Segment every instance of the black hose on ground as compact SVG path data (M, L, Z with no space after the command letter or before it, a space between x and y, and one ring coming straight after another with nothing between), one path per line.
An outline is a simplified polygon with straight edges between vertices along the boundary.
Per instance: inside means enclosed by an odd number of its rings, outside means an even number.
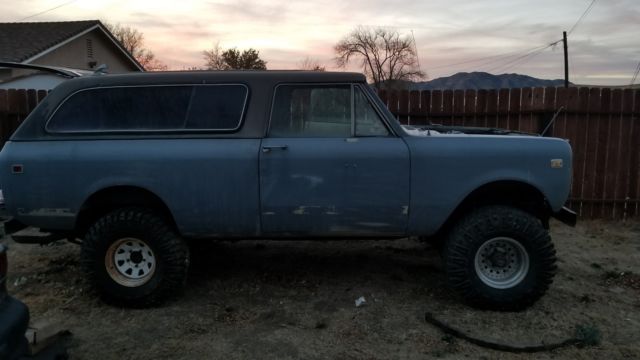
M439 320L435 318L432 314L427 312L425 315L425 320L429 323L437 327L447 334L464 340L476 345L486 348L501 351L516 353L531 353L555 350L556 349L574 345L579 346L592 345L588 340L577 338L579 337L570 338L558 343L547 344L520 346L496 343L472 337L458 330L453 328Z

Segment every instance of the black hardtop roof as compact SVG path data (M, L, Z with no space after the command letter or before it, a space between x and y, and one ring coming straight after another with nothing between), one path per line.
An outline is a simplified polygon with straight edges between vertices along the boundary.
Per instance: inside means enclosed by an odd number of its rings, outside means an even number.
M280 70L270 71L195 71L153 72L83 76L65 81L52 90L13 134L12 141L24 141L36 139L55 139L80 138L72 134L53 134L45 131L45 124L60 105L71 95L84 89L134 86L209 84L243 84L249 87L249 103L242 128L236 133L212 133L205 136L215 137L259 138L264 136L270 107L272 103L274 90L278 84L344 84L353 83L366 84L366 77L359 73ZM112 139L115 135L107 133L103 135L82 135L97 138ZM194 134L167 134L163 137L190 137ZM140 135L132 134L116 135L117 138L135 138Z
M345 72L296 71L292 70L279 70L257 71L247 70L245 71L184 71L152 72L87 76L65 82L61 87L79 88L107 86L130 85L177 84L202 84L219 82L232 83L258 82L269 83L300 83L307 82L320 83L325 82L329 83L350 82L366 82L365 76L359 73Z

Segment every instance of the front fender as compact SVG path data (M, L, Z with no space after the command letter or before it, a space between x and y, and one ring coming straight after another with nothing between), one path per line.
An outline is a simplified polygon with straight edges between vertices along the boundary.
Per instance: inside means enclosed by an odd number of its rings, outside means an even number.
M406 140L411 152L412 161L411 184L411 202L409 224L409 234L414 235L431 235L436 233L463 200L477 189L487 184L500 181L520 182L536 189L541 193L554 212L561 210L569 194L571 178L571 150L566 141L558 139L521 136L496 136L452 135L415 138L411 137ZM551 166L551 159L561 159L563 164L561 168Z

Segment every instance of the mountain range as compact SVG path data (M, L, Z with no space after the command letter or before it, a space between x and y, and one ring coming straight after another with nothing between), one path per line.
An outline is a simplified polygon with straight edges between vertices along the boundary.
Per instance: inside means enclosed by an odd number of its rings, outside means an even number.
M525 75L517 74L516 73L496 75L483 72L460 72L450 76L437 78L429 81L406 84L410 89L415 90L459 89L488 89L511 88L558 86L564 86L564 80L560 79L552 80L540 79Z

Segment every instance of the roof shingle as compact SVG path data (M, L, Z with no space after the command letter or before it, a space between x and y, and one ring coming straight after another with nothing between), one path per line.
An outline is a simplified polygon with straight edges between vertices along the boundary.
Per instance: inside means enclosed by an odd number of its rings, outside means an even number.
M83 31L100 23L98 20L88 20L84 21L50 22L0 23L0 61L13 62L22 62L39 53Z

